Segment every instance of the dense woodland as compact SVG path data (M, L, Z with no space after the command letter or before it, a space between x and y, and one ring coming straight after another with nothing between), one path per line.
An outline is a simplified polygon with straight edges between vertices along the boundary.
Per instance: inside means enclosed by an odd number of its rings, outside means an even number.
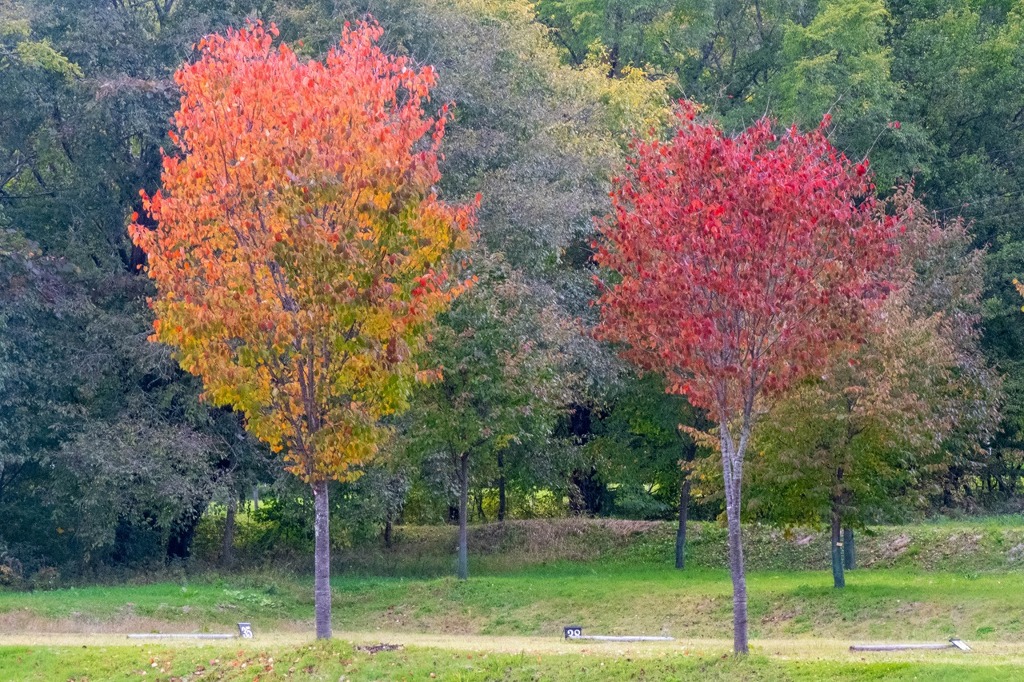
M580 514L645 519L717 519L725 508L709 418L651 374L640 375L594 334L597 266L592 243L634 136L661 135L679 98L695 101L727 131L740 130L767 115L783 126L815 127L829 112L828 139L852 160L871 159L881 211L906 216L885 324L819 378L799 384L762 416L749 457L745 518L781 525L828 526L838 513L846 530L929 515L1018 511L1024 501L1024 315L1014 281L1024 275L1024 97L1024 4L1010 2L823 0L818 2L653 0L283 0L214 2L205 0L0 0L0 326L0 564L0 578L49 570L82 577L188 559L201 517L215 507L230 524L240 503L256 495L267 532L308 538L312 535L311 489L282 470L280 457L247 432L240 415L200 400L201 382L180 369L169 347L151 343L153 284L140 272L146 256L129 238L127 224L160 182L161 149L174 150L166 130L179 98L172 72L194 57L199 38L253 18L274 23L302 57L319 57L338 40L345 22L373 14L384 28L383 49L438 69L433 103L456 103L443 143L441 197L458 203L480 196L470 270L477 283L440 316L421 363L446 368L442 379L415 389L407 412L384 418L380 454L357 479L333 484L331 513L339 542L390 541L393 526Z

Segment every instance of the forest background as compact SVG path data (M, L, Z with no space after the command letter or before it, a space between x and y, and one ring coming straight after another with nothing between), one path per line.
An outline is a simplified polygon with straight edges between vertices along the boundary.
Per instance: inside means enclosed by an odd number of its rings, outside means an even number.
M782 525L826 523L835 487L826 476L791 476L839 452L859 464L842 495L850 528L922 517L1020 511L1024 466L1024 364L1020 350L1024 321L1013 280L1024 277L1024 172L1017 165L1024 140L1024 4L1008 2L831 0L716 3L660 0L416 0L216 2L200 0L0 2L0 342L0 577L16 582L38 574L83 578L189 559L200 521L216 511L230 564L235 509L256 497L261 546L312 541L311 495L282 472L273 454L247 434L238 416L199 402L200 383L177 368L169 349L149 343L151 283L139 272L145 256L129 241L125 225L159 183L160 153L178 97L171 75L202 36L255 18L274 23L305 56L321 56L339 37L343 23L372 13L385 28L384 47L439 69L435 103L457 103L444 145L442 197L458 202L482 195L472 270L479 284L440 319L429 361L446 366L445 379L414 395L410 412L393 420L383 458L332 495L336 543L390 542L394 525L455 523L462 457L466 452L472 521L579 514L643 519L719 517L724 508L713 460L700 435L707 421L651 376L638 376L592 336L595 218L608 213L610 179L621 170L630 138L664 129L680 96L699 102L728 130L740 130L768 113L783 125L814 126L830 112L829 139L851 159L870 158L880 196L894 207L915 207L904 250L905 304L865 352L862 372L805 385L765 418L749 493L749 518Z

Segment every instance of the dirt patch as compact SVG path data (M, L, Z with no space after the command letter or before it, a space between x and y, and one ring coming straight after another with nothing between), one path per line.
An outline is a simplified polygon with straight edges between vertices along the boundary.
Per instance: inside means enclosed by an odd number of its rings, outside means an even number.
M975 533L964 532L960 533L954 533L949 536L943 544L943 548L945 556L951 556L964 553L972 553L978 551L983 535Z
M920 602L901 602L899 606L895 609L895 613L901 615L910 615L910 614L922 611L923 604Z
M901 533L887 540L882 540L878 543L875 555L868 560L864 562L866 566L878 563L892 563L907 551L912 542L912 538L907 533Z
M798 609L785 609L787 610L772 611L765 615L761 620L762 624L777 624L790 621L797 617L802 612Z

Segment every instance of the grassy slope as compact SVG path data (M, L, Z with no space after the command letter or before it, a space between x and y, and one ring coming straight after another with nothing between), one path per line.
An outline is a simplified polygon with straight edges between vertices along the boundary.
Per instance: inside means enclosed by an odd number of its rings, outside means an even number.
M343 629L500 635L557 635L569 622L584 624L591 633L666 633L681 637L729 637L732 586L723 570L694 569L681 573L666 569L564 564L509 574L479 576L464 584L449 578L416 579L344 577L334 579L334 618ZM976 640L1015 640L1024 633L1024 593L1019 576L1006 574L972 576L900 570L872 570L851 573L846 590L833 590L827 572L760 572L750 575L751 632L754 637L943 638L955 635ZM35 631L77 631L224 630L240 620L251 620L264 631L306 629L312 612L311 590L308 582L252 578L231 584L223 581L100 588L0 594L0 632Z
M668 566L674 555L674 523L565 518L533 521L514 521L470 526L470 552L477 571L500 573L560 560ZM879 527L857 533L858 564L863 567L938 570L967 573L1024 569L1024 516L1005 516L960 521ZM421 577L447 575L452 572L456 533L454 526L397 527L395 548L388 552L377 546L335 547L335 570L373 575L417 576ZM761 526L745 527L745 554L750 570L827 570L829 555L827 532L800 530L787 531ZM237 536L244 541L235 549L244 565L270 564L306 570L312 549L294 541L281 541L267 535L270 526L253 521L248 513L240 513ZM687 555L689 565L704 568L726 568L726 531L716 523L691 523ZM215 567L220 549L223 518L211 514L203 519L197 538L195 565Z
M470 526L470 550L479 570L496 573L559 560L668 566L674 558L675 525L666 522L572 519L526 521ZM879 527L857 534L857 560L860 567L935 570L967 573L1024 569L1024 518L1017 516L979 520ZM365 547L337 552L338 569L375 575L446 575L451 572L456 536L454 527L428 527L398 528L398 543L393 551ZM750 570L825 570L829 568L829 541L827 533L797 529L789 532L762 526L746 526L744 540L746 563ZM714 523L690 523L687 554L688 566L707 568L727 567L726 529Z

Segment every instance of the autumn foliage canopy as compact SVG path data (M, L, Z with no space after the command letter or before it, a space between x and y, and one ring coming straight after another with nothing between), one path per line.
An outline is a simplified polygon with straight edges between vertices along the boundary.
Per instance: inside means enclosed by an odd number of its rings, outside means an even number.
M412 359L431 320L462 288L448 272L452 254L469 245L475 208L442 204L432 188L439 179L438 152L448 114L446 105L435 118L424 110L436 73L383 53L376 44L383 31L377 24L346 26L340 44L322 61L303 61L285 45L273 46L276 28L259 25L202 40L199 59L175 73L183 95L172 138L183 153L163 156L162 189L143 202L156 227L134 224L131 237L148 255L148 274L157 284L155 338L176 348L182 368L203 378L207 399L243 411L252 432L284 454L290 470L309 482L342 477L374 452L379 417L402 408L419 370Z
M670 392L685 393L697 405L708 409L716 421L730 420L750 409L753 396L782 391L796 378L820 365L833 343L851 336L870 301L884 297L885 287L876 273L893 254L894 220L879 216L865 162L852 164L828 144L823 126L804 135L794 128L778 136L767 118L732 138L712 124L699 121L694 105L681 103L675 136L667 142L654 140L635 142L632 159L612 194L614 214L602 224L597 261L618 276L601 294L602 321L598 331L607 339L624 343L624 353L643 367L667 374Z

